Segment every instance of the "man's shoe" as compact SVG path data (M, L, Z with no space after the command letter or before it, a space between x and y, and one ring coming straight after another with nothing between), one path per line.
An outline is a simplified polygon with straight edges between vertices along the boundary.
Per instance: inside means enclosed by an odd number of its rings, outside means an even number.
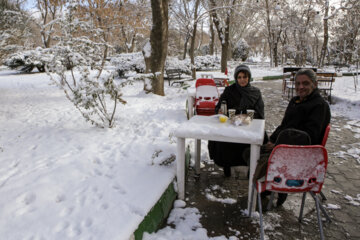
M276 203L277 207L281 206L285 201L286 201L287 197L288 194L284 193L278 193L277 205Z
M223 167L223 169L225 177L230 177L231 175L231 167Z

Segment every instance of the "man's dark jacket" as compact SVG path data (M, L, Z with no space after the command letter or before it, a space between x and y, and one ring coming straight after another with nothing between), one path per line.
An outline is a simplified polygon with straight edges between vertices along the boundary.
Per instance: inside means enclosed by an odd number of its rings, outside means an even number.
M291 99L286 110L284 117L281 124L274 132L270 137L271 142L275 143L278 136L281 131L285 129L292 128L304 131L309 134L311 140L311 144L321 144L325 130L330 121L331 116L330 111L329 105L323 98L320 94L318 89L315 89L305 100L301 101L298 96Z

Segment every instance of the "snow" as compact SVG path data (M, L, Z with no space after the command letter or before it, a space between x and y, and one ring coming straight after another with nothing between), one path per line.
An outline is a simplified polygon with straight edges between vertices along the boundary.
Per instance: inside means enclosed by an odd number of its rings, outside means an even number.
M336 204L332 204L328 203L328 205L327 203L325 207L328 209L336 210L341 209L341 206L340 206Z
M182 123L186 121L185 106L187 91L165 85L165 97L143 93L143 83L136 82L123 88L123 97L128 103L120 106L117 115L118 123L114 129L99 129L87 123L59 89L50 84L49 77L43 73L19 74L1 66L0 71L0 197L0 239L128 239L148 212L175 177L176 164L160 165L176 152L176 140L171 133ZM208 238L206 230L200 224L201 213L195 208L187 207L184 201L176 201L168 221L175 227L167 227L152 234L145 234L145 239L228 239L222 236ZM360 123L360 93L354 90L350 77L340 77L335 80L333 95L337 104L331 105L332 115L347 115L353 122L348 123L351 128L356 129ZM265 67L250 66L254 77L283 74L280 68L272 69ZM360 194L355 197L346 196L350 204L360 205ZM359 155L359 145L353 145L348 154ZM218 198L216 200L232 203L231 199ZM233 69L229 69L229 75L232 80L231 73ZM206 157L207 153L203 152L201 157ZM230 239L238 239L234 235Z
M206 198L210 201L220 202L226 204L235 204L237 202L236 199L230 198L219 198L210 193L206 193Z

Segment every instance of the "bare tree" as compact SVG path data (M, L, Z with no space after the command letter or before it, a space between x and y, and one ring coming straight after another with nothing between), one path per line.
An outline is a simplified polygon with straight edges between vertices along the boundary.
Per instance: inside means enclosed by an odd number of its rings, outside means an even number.
M215 25L221 45L221 72L225 72L227 67L228 54L230 39L229 31L230 32L231 17L233 10L233 6L236 4L236 0L225 0L221 1L209 0L211 9L211 13L214 25ZM218 6L219 2L223 4L222 6Z
M192 30L192 35L191 39L190 48L189 54L190 54L191 62L192 68L191 66L192 72L192 76L195 80L196 76L196 72L194 56L195 42L197 29L198 19L198 9L200 4L200 0L196 0L195 2L194 11L194 18Z
M209 16L209 23L210 39L209 47L210 53L208 54L212 55L214 54L214 50L215 38L215 34L213 25L213 21L210 13Z
M318 64L318 67L322 67L324 65L324 61L328 46L329 37L328 28L328 21L329 7L329 0L326 0L324 5L324 12L323 29L324 29L323 32L324 36L323 43L321 50L321 53Z
M186 0L179 0L175 1L172 1L170 8L172 16L172 20L175 24L175 27L179 28L180 33L183 38L183 54L182 59L185 59L188 52L188 45L190 40L190 45L192 40L194 31L194 25L197 21L195 15L198 15L198 8L199 4L197 0L195 2Z
M164 69L167 52L168 40L168 7L169 3L168 0L151 0L152 15L153 23L150 36L151 52L151 61L150 66L152 75L151 84L145 84L145 90L152 92L158 95L164 96Z
M37 7L40 13L41 19L40 17L40 21L38 24L39 27L43 45L45 48L49 48L54 30L54 25L55 27L56 20L62 13L62 9L66 1L62 0L37 0Z
M146 38L148 38L150 33L149 29L151 28L151 12L150 3L145 0L138 0L136 1L124 1L124 3L119 5L121 9L120 12L121 18L117 23L119 27L117 27L113 30L117 40L120 40L121 44L126 52L130 53L135 51L140 42L146 41ZM119 31L119 33L116 32Z

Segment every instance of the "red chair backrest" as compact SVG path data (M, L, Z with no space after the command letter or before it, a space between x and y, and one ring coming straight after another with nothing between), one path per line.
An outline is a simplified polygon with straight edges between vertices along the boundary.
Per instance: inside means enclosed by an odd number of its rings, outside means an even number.
M280 144L275 147L272 152L268 161L268 167L265 181L261 187L265 187L266 190L282 192L303 192L312 191L318 193L320 192L325 178L326 168L327 170L328 157L326 149L320 145L309 145L305 146L289 145Z
M199 78L201 79L197 79L196 84L196 90L195 105L197 106L199 101L210 101L217 103L219 98L219 94L217 88L213 79Z
M215 113L215 108L217 103L219 99L219 95L218 90L215 83L213 79L203 78L201 78L196 80L196 89L195 104L194 102L195 107L195 111L197 115L214 115Z
M213 79L207 78L200 78L196 80L196 85L195 83L196 88L200 86L207 85L216 86L215 81Z
M331 124L328 124L325 130L325 131L321 145L324 146L326 145L327 141L331 126L329 125Z

